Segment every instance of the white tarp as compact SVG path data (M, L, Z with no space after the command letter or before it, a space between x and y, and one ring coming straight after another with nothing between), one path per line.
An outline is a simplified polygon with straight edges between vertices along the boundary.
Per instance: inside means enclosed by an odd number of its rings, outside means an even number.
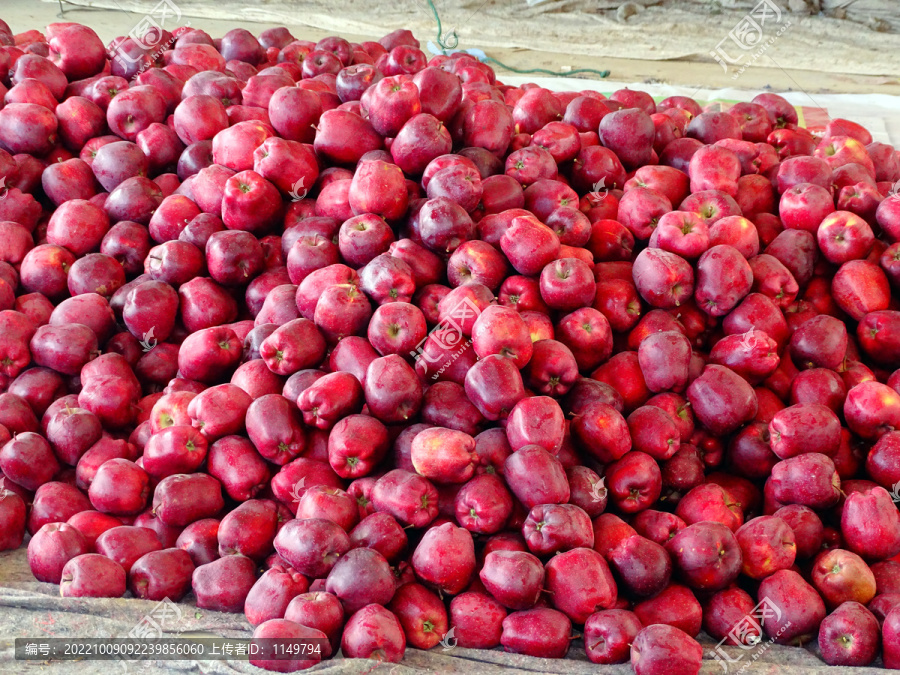
M871 93L866 95L846 94L808 94L802 91L779 92L767 89L767 93L779 93L795 106L825 109L831 118L844 118L861 124L871 132L874 140L891 144L900 149L900 96ZM756 94L764 92L735 88L712 90L660 84L629 83L587 79L519 76L505 73L500 69L497 76L502 82L515 85L532 82L551 90L562 91L593 90L608 94L619 89L626 88L645 91L655 97L665 97L677 95L688 96L699 101L750 101Z

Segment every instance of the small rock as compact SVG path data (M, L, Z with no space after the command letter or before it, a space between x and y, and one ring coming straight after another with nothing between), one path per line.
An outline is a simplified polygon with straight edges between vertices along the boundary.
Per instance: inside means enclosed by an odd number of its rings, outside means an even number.
M619 22L625 22L632 16L638 13L642 10L641 6L634 2L627 2L620 5L616 13L616 17Z

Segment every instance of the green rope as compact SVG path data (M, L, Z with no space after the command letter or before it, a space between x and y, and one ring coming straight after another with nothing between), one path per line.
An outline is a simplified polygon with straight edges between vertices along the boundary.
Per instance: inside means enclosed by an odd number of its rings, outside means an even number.
M432 0L426 0L435 20L437 29L436 42L439 47L446 55L447 50L452 50L457 47L459 42L457 32L451 31L446 38L443 35L442 23L438 12Z
M545 74L556 77L566 77L574 74L583 73L592 73L597 75L601 78L607 78L610 74L610 70L599 70L587 68L575 69L564 72L557 72L541 68L527 69L518 69L503 63L498 60L488 56L485 59L486 62L491 62L507 70L521 74L531 74L538 73Z
M555 77L565 77L582 73L592 73L604 79L610 75L610 70L599 70L588 68L574 69L567 72L557 72L542 68L520 69L506 64L490 56L485 56L481 61L492 63L508 71L521 74L543 74ZM436 23L437 33L435 41L444 54L451 50L456 49L459 43L459 38L455 30L445 36L443 32L443 26L438 12L432 0L426 0Z

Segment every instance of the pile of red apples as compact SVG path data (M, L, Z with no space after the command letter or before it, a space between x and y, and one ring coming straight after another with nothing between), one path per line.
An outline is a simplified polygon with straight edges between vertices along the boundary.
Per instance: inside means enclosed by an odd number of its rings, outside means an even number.
M630 663L638 675L696 674L704 652L695 638L703 631L743 663L768 643L814 646L827 664L900 668L900 306L900 156L852 121L835 119L816 134L799 126L795 108L771 92L722 111L676 95L659 102L637 90L566 92L503 85L488 66L465 53L427 57L409 31L399 30L375 42L297 40L284 28L230 31L219 40L191 27L161 33L156 51L130 37L105 45L89 27L63 22L16 35L0 23L0 550L23 545L35 579L59 585L63 597L192 598L199 609L243 613L257 637L322 642L321 653L252 661L271 670L298 671L333 655L400 662L406 649L498 648L538 657L563 658L577 637L594 664Z

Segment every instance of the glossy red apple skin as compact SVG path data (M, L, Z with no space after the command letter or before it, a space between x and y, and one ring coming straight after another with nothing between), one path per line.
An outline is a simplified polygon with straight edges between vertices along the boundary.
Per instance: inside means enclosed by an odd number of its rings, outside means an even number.
M655 307L664 308L676 307L688 300L694 292L695 288L694 272L688 262L676 254L658 249L647 248L638 255L633 266L634 283L644 300ZM601 295L598 287L598 301Z
M507 614L507 610L488 594L475 592L465 592L451 599L450 606L450 620L454 628L458 646L485 649L495 647L500 644L503 620Z
M638 350L639 363L647 386L651 391L658 392L670 391L679 392L684 390L688 384L691 353L690 341L678 331L663 331L649 336L641 341Z
M69 561L78 556L89 552L86 540L76 528L64 523L51 523L43 526L31 539L28 546L28 558L31 571L38 580L57 584L61 581L64 568Z
M518 369L523 368L532 358L533 346L527 326L516 310L500 306L492 306L482 311L473 325L472 338L474 349L480 358L495 354L512 360Z
M610 564L617 574L623 591L641 597L651 596L668 586L671 574L671 562L668 554L661 544L639 536L630 536L618 544L610 553Z
M501 641L506 651L547 658L562 658L566 655L569 646L568 641L572 623L564 614L556 610L545 608L539 608L510 614L504 619Z
M870 664L876 657L879 644L879 626L877 618L864 606L856 602L846 602L822 621L819 630L819 643L823 659L828 665L862 666Z
M556 234L545 225L533 219L523 218L514 218L510 227L504 233L501 239L501 247L512 265L519 273L528 276L533 276L537 274L556 257L559 251L559 239Z
M12 103L3 108L3 113L0 117L0 139L6 148L16 153L44 154L50 150L53 144L57 127L57 121L53 112L42 106L32 103Z
M631 647L630 658L632 667L637 675L655 675L677 669L682 672L699 672L704 650L693 638L676 627L661 624L645 627L637 634Z
M690 526L682 530L666 544L666 549L672 556L674 570L693 588L708 590L720 590L730 584L740 572L741 562L740 546L729 529L722 524L704 521Z
M888 492L880 487L872 487L850 495L842 511L842 530L846 532L846 540L850 550L868 559L878 560L891 556L898 543L897 535L898 529L897 520L891 510L876 516L879 505L885 505L889 497Z
M562 504L568 502L570 495L569 487L562 464L557 458L538 445L525 445L505 459L503 472L507 483L514 494L528 509L541 504ZM545 479L536 479L538 475L542 475Z
M596 612L589 617L585 624L585 648L588 658L592 663L603 664L625 663L630 657L630 646L642 627L639 619L630 611L619 609L609 609Z
M607 469L607 483L610 499L618 509L626 513L635 513L648 507L658 499L661 489L661 475L654 459L645 452L634 450L624 455Z
M652 143L655 136L655 129L652 121L647 113L637 109L630 109L617 111L603 116L600 121L600 135L605 146L611 149L623 159L623 163L630 168L635 168L648 162L652 148Z
M698 139L705 143L713 143L727 138L740 139L742 135L740 124L734 116L723 112L703 112L692 119L685 131L686 136Z
M693 406L695 415L704 426L715 433L727 433L735 430L755 416L758 406L755 393L745 381L725 366L709 365L704 370L700 377L694 380L688 388L687 397Z
M773 617L764 621L762 625L767 634L773 637L778 644L795 644L817 631L822 620L825 616L825 607L821 598L815 590L795 572L791 570L780 570L763 581L758 592L760 598L767 597L783 610L780 618Z
M843 353L846 348L846 329L842 322L828 315L820 315L812 318L793 333L790 343L790 352L795 364L803 368L818 367L836 368L840 361L838 354Z
M519 551L493 551L485 557L484 565L479 574L481 581L494 598L505 607L514 611L532 608L537 603L545 578L545 571L538 558L530 553Z
M775 516L762 516L749 521L736 531L736 537L744 553L743 571L754 578L762 578L780 569L788 569L793 564L796 554L796 545L793 531L785 522Z

